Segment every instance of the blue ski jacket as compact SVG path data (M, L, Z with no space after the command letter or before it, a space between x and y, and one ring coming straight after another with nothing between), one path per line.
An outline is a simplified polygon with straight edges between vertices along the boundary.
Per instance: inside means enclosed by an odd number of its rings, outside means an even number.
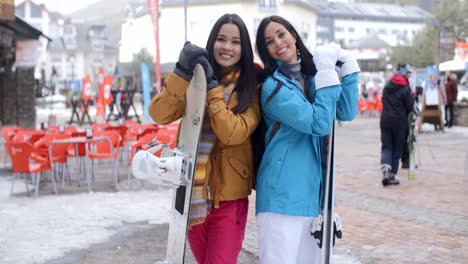
M298 83L289 77L287 69L280 64L279 68L265 80L262 86L260 102L262 107L262 114L267 127L265 138L265 150L257 177L256 202L256 213L269 212L297 216L317 217L320 212L321 206L322 159L325 159L325 138L330 132L335 113L338 120L347 121L353 120L358 111L357 107L358 99L358 73L352 73L341 78L341 84L315 90L314 76L307 76L309 83L309 91L312 98L308 100ZM281 125L270 141L270 136L275 123L280 121ZM275 95L266 102L279 82L283 84Z

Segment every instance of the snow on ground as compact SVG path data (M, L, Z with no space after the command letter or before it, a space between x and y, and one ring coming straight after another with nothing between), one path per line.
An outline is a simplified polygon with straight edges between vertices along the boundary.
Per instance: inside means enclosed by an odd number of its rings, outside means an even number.
M172 193L168 190L103 193L84 193L76 195L57 195L41 196L37 199L30 197L9 197L11 177L0 177L0 263L7 264L19 264L40 263L55 258L63 256L66 251L87 248L91 245L105 241L117 232L117 228L127 223L146 222L157 224L169 222L170 206ZM22 181L16 181L15 186L15 193L26 187Z

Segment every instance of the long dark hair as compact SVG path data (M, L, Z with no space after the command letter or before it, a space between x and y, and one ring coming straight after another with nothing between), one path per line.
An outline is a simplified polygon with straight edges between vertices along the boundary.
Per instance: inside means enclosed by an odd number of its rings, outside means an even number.
M219 80L224 76L221 76L221 67L215 60L213 52L214 46L221 26L228 23L236 25L239 29L241 42L241 56L239 61L237 64L240 69L240 75L234 90L238 94L239 102L232 110L235 113L242 113L250 106L256 93L256 88L257 82L252 47L248 31L242 19L236 14L225 14L219 18L214 25L211 31L207 42L206 49L208 52L208 58L216 76Z
M312 54L307 49L300 36L289 21L281 17L276 15L271 15L273 16L266 17L261 21L257 30L256 41L256 49L258 53L260 58L264 65L264 70L262 73L262 80L266 77L271 75L277 70L278 66L275 59L269 54L265 40L265 36L264 35L265 29L270 22L275 22L279 23L285 27L296 39L296 46L298 53L298 55L301 59L301 72L309 76L311 75L315 75L317 71L314 63Z

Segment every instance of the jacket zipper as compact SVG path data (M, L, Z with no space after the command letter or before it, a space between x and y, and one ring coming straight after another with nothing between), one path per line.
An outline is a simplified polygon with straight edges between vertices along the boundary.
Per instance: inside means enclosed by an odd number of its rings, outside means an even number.
M310 101L306 99L308 98L307 97L304 91L299 87L303 87L294 79L290 79L285 76L282 74L278 72L277 74L279 75L290 82L292 82L292 83L295 87L295 89L298 89L302 94L306 100L306 101Z

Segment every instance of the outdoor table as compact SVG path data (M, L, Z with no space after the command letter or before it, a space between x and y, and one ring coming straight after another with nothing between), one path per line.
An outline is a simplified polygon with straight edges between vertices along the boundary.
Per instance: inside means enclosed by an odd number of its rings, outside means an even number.
M86 156L85 154L84 169L85 176L88 186L88 192L92 192L91 183L91 175L88 170L89 169L87 165L88 160L88 156L89 144L92 143L100 141L108 141L110 145L110 149L112 153L113 147L110 138L106 137L94 137L90 138L84 137L72 137L72 138L53 140L49 146L49 159L51 168L53 168L52 159L52 146L58 144L73 144L75 148L76 151L77 149L77 144L84 143L85 145L85 150ZM55 185L54 188L56 188Z

